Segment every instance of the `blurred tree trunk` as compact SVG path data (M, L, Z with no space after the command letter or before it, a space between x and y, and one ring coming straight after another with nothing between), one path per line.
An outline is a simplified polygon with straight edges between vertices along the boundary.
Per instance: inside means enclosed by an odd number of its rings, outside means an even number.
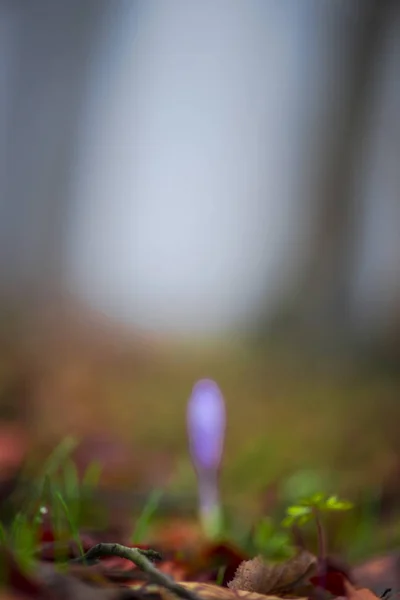
M0 64L0 72L6 72L8 84L0 98L0 104L6 116L4 125L6 146L4 161L3 201L0 206L0 268L1 296L8 300L11 291L11 302L28 295L31 303L34 293L39 292L41 296L59 282L63 264L63 242L68 222L70 173L74 165L80 121L80 114L100 18L105 6L104 0L69 1L39 0L33 3L13 0L2 5L3 10L0 15L5 28L8 23L13 35L4 40L4 52L8 59L7 65Z
M355 175L364 146L373 101L377 70L391 19L400 6L396 0L364 0L357 3L357 10L350 13L345 2L340 8L339 22L334 25L324 22L330 33L322 43L329 44L333 41L332 59L341 60L338 84L342 87L337 98L327 98L324 122L319 124L317 146L311 175L313 179L311 185L312 203L311 212L313 219L304 270L300 275L298 284L283 304L286 308L285 319L290 328L310 335L322 347L332 348L332 344L351 341L352 326L349 310L349 295L351 279L354 275L354 250L355 224L358 217L354 191ZM340 113L336 104L339 98Z

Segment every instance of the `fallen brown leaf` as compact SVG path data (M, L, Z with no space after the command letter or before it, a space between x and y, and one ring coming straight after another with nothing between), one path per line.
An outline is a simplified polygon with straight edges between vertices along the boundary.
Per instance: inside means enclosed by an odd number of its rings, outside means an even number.
M260 593L243 590L234 590L212 584L193 582L179 582L181 586L185 587L195 593L200 599L207 600L237 600L238 596L247 600L282 600L280 596L260 594ZM145 587L146 593L151 592L160 594L162 600L176 600L176 596L169 591L157 585L152 584ZM143 586L139 584L135 584L129 588L135 590L143 590ZM293 600L306 600L306 598L297 598Z
M225 587L233 579L238 568L241 563L249 558L242 551L231 544L225 542L221 542L216 544L207 544L200 548L196 554L186 559L185 564L187 568L186 576L175 577L182 580L209 582L215 582L219 568L224 569L221 585Z
M41 572L41 578L44 592L46 593L44 600L48 598L50 593L50 600L117 600L126 599L125 588L118 586L110 586L105 584L102 580L98 579L94 576L91 581L83 581L78 578L67 573L60 573L54 570L52 565L42 565Z
M232 590L243 590L251 592L257 592L261 594L281 594L292 592L317 572L317 558L306 550L302 550L295 556L284 562L275 564L266 562L260 555L252 560L242 562L238 568L234 578L227 586Z
M391 588L396 590L400 588L400 555L397 551L393 553L373 558L355 567L353 571L355 582L358 587L368 588L380 595L386 589Z
M370 589L364 588L357 589L349 582L345 580L344 584L347 600L380 600L380 598L374 594Z

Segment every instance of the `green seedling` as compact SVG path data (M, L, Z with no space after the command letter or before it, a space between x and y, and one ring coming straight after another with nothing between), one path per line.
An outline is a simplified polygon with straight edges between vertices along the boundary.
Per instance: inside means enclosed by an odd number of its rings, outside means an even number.
M353 504L347 501L339 499L337 495L328 496L322 493L316 493L310 497L301 500L295 505L289 506L286 511L286 516L282 523L284 527L302 526L314 519L317 530L319 557L321 564L326 560L326 537L322 519L322 513L342 511L346 511L353 508Z

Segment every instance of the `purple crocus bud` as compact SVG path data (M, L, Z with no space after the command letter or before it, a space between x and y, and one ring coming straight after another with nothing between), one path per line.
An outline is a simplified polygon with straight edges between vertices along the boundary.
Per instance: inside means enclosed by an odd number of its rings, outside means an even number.
M225 405L222 394L218 386L214 381L207 379L200 380L194 385L188 406L187 415L187 422L189 438L190 450L194 464L197 470L218 469L221 461L223 450L226 420Z
M190 450L193 462L197 473L199 500L199 513L205 534L211 538L217 538L220 534L222 526L222 511L219 498L218 473L223 451L226 420L225 405L221 391L215 382L206 378L197 382L194 387L188 405L187 420Z

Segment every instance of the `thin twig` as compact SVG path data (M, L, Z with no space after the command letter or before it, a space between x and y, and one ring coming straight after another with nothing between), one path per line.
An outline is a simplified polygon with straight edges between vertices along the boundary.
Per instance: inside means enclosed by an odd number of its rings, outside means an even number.
M151 560L161 560L162 558L160 554L154 550L148 549L148 550L136 548L132 548L115 543L99 543L91 548L88 552L81 556L70 561L76 563L92 564L96 563L98 558L106 556L117 556L131 561L142 569L142 562L143 558L147 558Z
M147 574L154 583L164 587L176 595L185 600L200 600L198 595L176 582L169 576L159 571L150 560L161 560L161 555L152 549L144 550L137 548L132 548L115 543L100 543L91 548L85 555L74 559L70 562L82 564L93 564L99 558L105 556L117 556L129 560Z

